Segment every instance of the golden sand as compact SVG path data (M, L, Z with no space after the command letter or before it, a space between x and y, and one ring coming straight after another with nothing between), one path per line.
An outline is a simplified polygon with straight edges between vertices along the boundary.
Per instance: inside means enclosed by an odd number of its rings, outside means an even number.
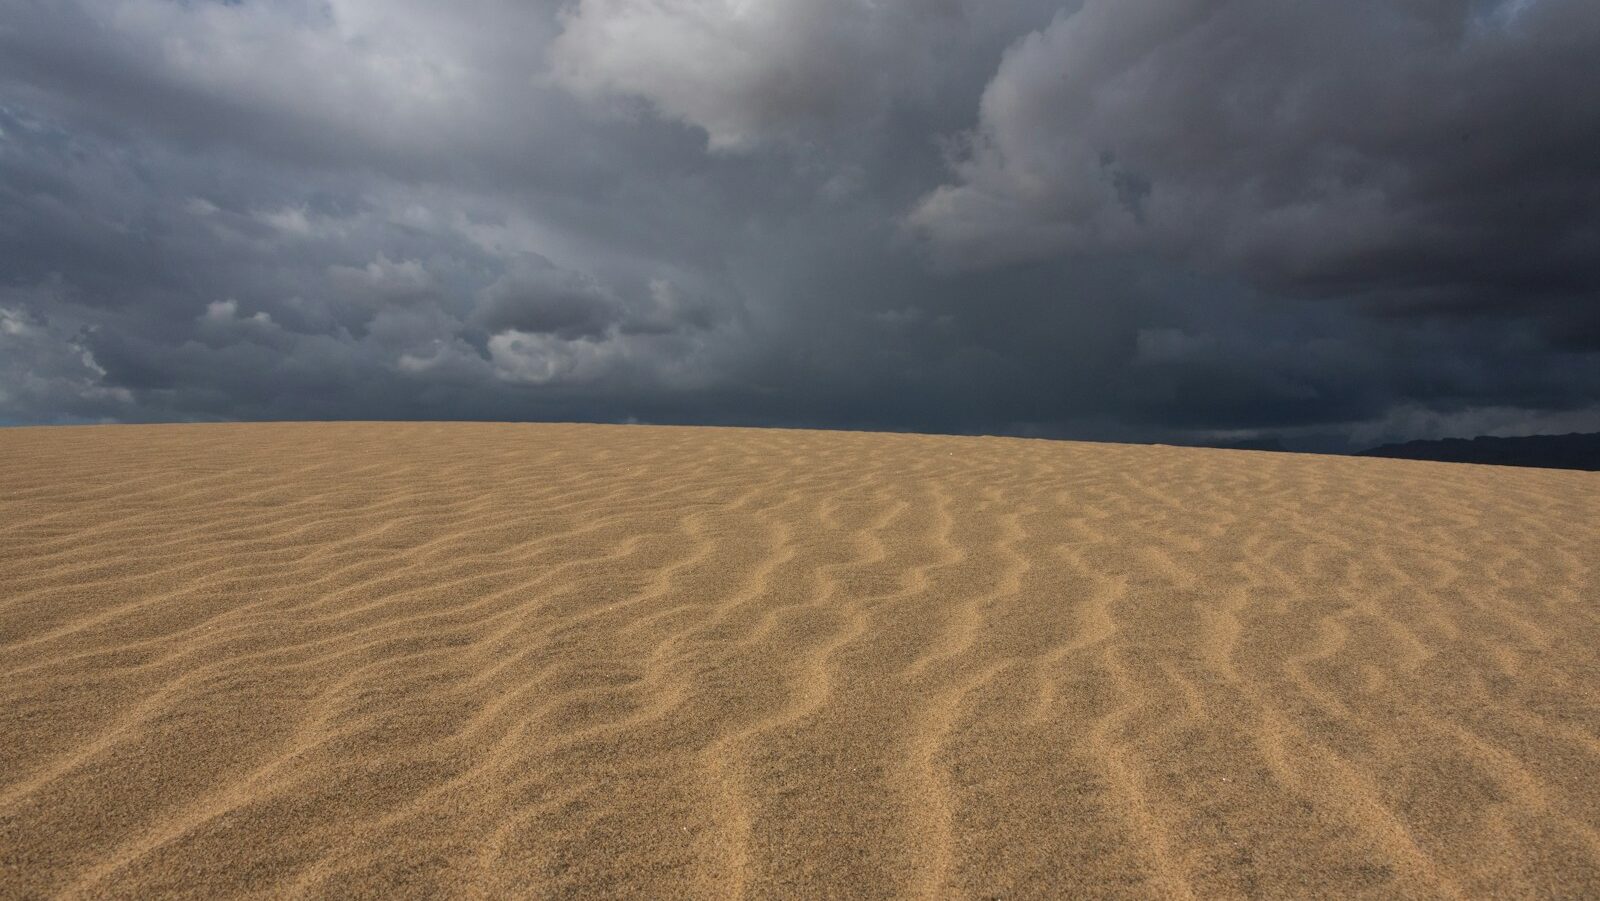
M0 896L667 897L1600 897L1600 474L1160 447L801 431L477 424L270 424L0 430Z

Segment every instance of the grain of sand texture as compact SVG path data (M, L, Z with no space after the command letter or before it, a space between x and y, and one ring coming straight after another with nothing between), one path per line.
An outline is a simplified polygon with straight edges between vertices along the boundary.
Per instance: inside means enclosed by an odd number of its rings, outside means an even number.
M476 424L279 424L0 429L0 896L955 897L1600 897L1600 474L1159 447L800 431Z

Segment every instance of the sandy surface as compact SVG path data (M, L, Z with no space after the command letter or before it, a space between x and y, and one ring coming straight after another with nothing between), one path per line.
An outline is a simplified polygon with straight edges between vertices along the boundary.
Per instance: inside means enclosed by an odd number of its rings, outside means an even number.
M0 897L197 895L747 896L1600 897L1600 474L1156 447L839 433L578 426L333 424L0 429Z

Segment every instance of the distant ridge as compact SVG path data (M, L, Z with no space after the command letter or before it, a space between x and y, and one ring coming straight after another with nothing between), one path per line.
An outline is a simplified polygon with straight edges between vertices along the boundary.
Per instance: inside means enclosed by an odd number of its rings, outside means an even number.
M1360 452L1358 456L1392 458L1595 471L1600 471L1600 433L1573 433L1562 435L1542 435L1518 437L1498 437L1482 436L1470 439L1452 438L1433 440L1420 440L1385 445Z

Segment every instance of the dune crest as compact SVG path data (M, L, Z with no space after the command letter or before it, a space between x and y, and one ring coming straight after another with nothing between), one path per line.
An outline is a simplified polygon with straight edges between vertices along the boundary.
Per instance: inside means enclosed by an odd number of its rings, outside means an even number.
M1369 897L1600 896L1600 474L1397 461L1044 441L796 431L563 425L350 423L0 429L0 897L185 895L653 897Z

